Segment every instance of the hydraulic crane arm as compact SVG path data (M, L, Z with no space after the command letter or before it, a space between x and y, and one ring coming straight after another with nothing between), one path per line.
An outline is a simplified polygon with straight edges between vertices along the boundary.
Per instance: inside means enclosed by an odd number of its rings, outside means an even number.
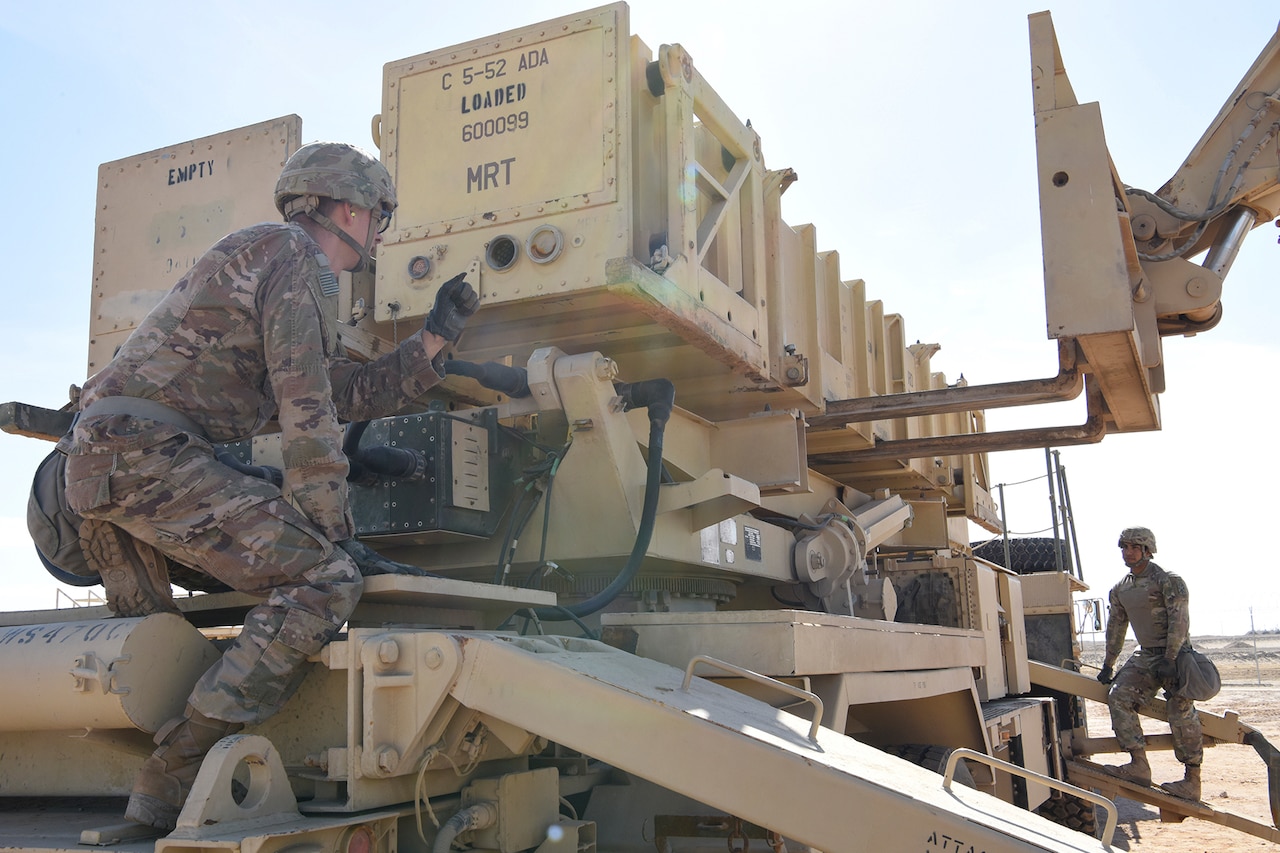
M1156 194L1129 188L1119 178L1106 146L1098 104L1078 102L1064 68L1050 17L1045 13L1030 16L1032 67L1045 273L1047 330L1051 338L1077 340L1086 371L1101 389L1112 432L1159 429L1158 394L1165 390L1161 336L1193 333L1213 327L1220 319L1222 282L1244 236L1263 217L1272 218L1280 206L1278 143L1280 136L1280 37L1273 36L1174 177ZM1203 264L1187 259L1207 249Z
M1136 239L1143 263L1158 263L1156 258L1171 254L1183 258L1208 250L1205 266L1224 277L1242 237L1256 223L1280 216L1280 75L1280 31L1268 43L1174 175L1154 195L1131 187L1126 190Z

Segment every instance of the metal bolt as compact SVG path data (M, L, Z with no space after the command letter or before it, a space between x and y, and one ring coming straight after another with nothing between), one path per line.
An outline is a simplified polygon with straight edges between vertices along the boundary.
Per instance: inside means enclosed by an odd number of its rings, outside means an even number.
M434 670L438 669L443 665L444 657L442 650L437 647L432 647L426 651L424 658L424 662L428 669Z
M801 376L801 370L797 367L794 366L787 368L786 373L787 379L791 381L798 381Z
M1140 214L1134 217L1131 223L1131 229L1136 240L1149 240L1156 234L1156 223L1154 217L1148 214Z
M618 372L617 364L611 359L603 356L595 360L595 373L597 378L601 380L612 380L617 376Z
M395 769L399 762L399 756L397 751L393 749L388 748L381 750L378 754L377 759L378 767L382 770L390 772Z
M386 665L394 664L398 659L400 650L398 644L393 640L388 639L380 642L378 649L379 660Z

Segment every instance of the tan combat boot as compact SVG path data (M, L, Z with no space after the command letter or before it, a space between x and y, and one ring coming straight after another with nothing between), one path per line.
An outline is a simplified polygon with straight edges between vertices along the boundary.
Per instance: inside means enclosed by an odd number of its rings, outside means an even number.
M1139 785L1150 786L1152 782L1151 770L1145 752L1145 748L1130 750L1131 759L1128 764L1111 768L1110 774Z
M184 716L168 721L155 736L159 747L146 761L135 782L125 814L128 820L167 831L172 830L205 756L220 739L241 729L242 725L209 718L188 706Z
M168 573L168 563L165 555L153 547L136 539L115 525L105 521L86 519L81 526L80 541L88 566L99 573L106 595L108 607L117 617L138 617L161 612L180 613L173 599Z
M1195 801L1201 800L1201 766L1187 764L1185 768L1185 775L1183 780L1163 783L1159 786L1169 793L1180 798Z

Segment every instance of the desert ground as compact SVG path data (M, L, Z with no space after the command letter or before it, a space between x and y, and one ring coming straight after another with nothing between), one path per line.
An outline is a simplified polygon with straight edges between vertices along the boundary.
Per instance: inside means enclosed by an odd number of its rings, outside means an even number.
M1193 645L1214 660L1222 676L1223 690L1212 700L1197 705L1202 710L1220 714L1230 710L1239 714L1240 721L1263 733L1272 746L1280 747L1280 634L1237 637L1193 637ZM1117 802L1119 821L1112 847L1146 853L1196 853L1250 853L1254 851L1280 852L1280 845L1203 820L1188 819L1181 823L1162 823L1157 808L1120 798ZM1219 745L1206 749L1202 773L1203 801L1218 811L1228 811L1268 825L1273 824L1268 801L1266 768L1254 748L1242 745ZM1149 752L1155 783L1181 778L1182 767L1169 751ZM1086 713L1091 737L1112 734L1107 706L1089 701ZM1087 671L1095 671L1102 658L1101 640L1084 642L1083 661ZM1157 720L1146 720L1143 727L1150 733L1168 732L1168 726ZM1127 761L1127 755L1099 756L1099 763L1119 764ZM1120 659L1125 660L1132 649L1131 641Z

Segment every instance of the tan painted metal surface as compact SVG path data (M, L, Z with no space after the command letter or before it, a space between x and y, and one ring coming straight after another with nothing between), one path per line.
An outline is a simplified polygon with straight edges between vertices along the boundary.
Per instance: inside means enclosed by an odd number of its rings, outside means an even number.
M87 376L102 368L141 319L209 246L231 231L259 221L279 221L270 192L286 158L301 145L301 118L290 115L107 163L99 167L89 350Z
M807 738L809 723L782 711L762 712L762 704L698 678L682 690L683 671L582 640L437 635L440 643L457 644L463 657L453 696L467 708L487 713L700 800L746 820L766 824L782 834L822 850L941 849L943 836L986 850L1102 850L1100 843L973 790L943 791L941 777L826 729L819 730L816 745ZM775 788L763 780L788 779L787 806L779 810ZM557 699L567 694L576 698L569 706Z
M152 733L182 710L191 687L220 654L190 623L173 614L159 614L143 618L37 624L0 630L0 680L9 685L21 685L21 701L6 701L0 711L0 732L135 728Z
M570 353L598 350L618 363L623 376L662 375L676 383L682 407L722 421L770 408L820 414L826 401L947 387L946 379L929 368L935 344L908 344L903 319L868 297L861 281L841 281L837 254L819 251L814 227L792 228L779 219L779 198L795 174L767 170L759 136L736 117L679 44L653 50L628 32L628 7L616 4L390 63L385 68L377 138L404 200L380 251L374 315L381 324L423 314L439 282L462 269L476 269L483 306L461 346L466 359L524 362L537 347L553 344ZM826 448L865 449L878 441L973 430L974 414L962 412L928 418L890 419L826 431ZM849 482L871 484L881 472L946 495L962 511L952 472L966 467L961 454L924 453L931 458L886 460L871 471L838 475ZM969 496L985 490L984 463L970 466ZM433 158L415 157L425 133L431 134ZM565 126L595 128L567 139L553 129Z
M929 625L913 625L800 611L782 610L685 614L637 613L604 614L603 626L636 633L636 650L639 655L682 668L696 654L705 654L769 675L805 675L907 669L915 662L927 660L934 669L981 666L983 659L982 638L978 631Z

